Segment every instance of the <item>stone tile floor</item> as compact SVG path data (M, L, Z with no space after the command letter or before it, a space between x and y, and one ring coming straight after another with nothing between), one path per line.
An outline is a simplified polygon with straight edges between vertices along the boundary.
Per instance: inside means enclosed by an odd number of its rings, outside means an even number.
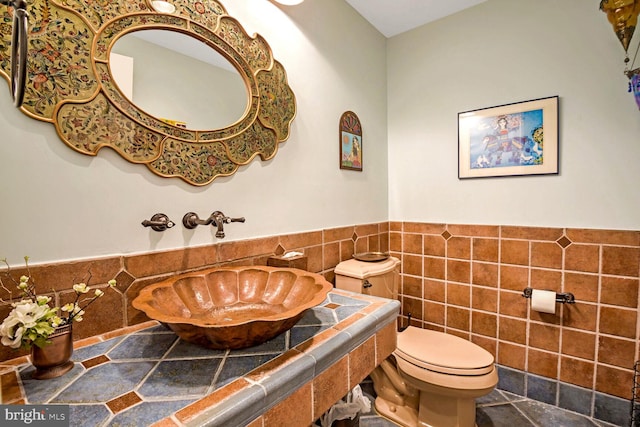
M540 402L500 390L495 390L490 394L477 400L476 423L478 427L613 427L614 425L586 417L582 415ZM395 427L395 424L382 417L378 416L373 409L360 417L360 427ZM365 390L365 395L371 396Z

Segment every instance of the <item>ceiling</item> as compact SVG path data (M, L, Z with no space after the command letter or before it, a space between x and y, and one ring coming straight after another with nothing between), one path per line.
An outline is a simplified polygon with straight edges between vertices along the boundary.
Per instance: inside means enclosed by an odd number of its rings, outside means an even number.
M436 20L481 3L487 0L345 0L385 36L388 38Z

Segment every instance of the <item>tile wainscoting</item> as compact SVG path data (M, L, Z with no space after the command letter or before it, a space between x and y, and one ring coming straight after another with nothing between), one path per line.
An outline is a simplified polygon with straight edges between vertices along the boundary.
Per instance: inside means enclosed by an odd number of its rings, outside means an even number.
M130 302L143 287L172 275L222 265L265 265L269 256L295 250L308 256L308 270L322 274L330 281L334 280L333 270L338 263L351 257L353 253L367 251L390 251L402 261L401 290L402 316L398 322L404 325L410 312L413 325L455 334L471 340L494 354L504 372L517 373L509 378L518 378L520 373L545 390L554 385L559 389L555 403L560 405L562 389L574 386L592 399L591 409L598 407L595 400L609 397L630 400L634 363L639 354L640 231L417 223L413 222L382 222L240 241L223 242L200 247L33 266L31 272L41 293L51 295L59 305L68 302L73 298L72 282L89 278L89 285L100 287L115 276L118 281L118 292L108 292L74 328L75 339L90 337L148 321L144 314L132 308ZM577 304L558 306L557 316L530 311L529 300L521 296L526 287L574 293ZM0 345L0 362L25 354ZM538 387L522 391L543 402L552 399ZM0 316L5 317L11 307L7 303L0 305ZM15 267L11 273L19 277L25 270ZM7 302L9 296L0 290L0 298Z
M411 322L417 326L452 333L471 340L494 354L499 365L540 377L625 399L631 399L635 362L638 358L639 342L638 320L640 273L640 231L624 231L502 226L486 226L391 222L389 242L391 253L402 260L402 319L398 322L403 325L411 312ZM532 311L528 299L521 297L526 287L574 293L576 304L557 305L556 315Z
M291 251L303 252L308 258L307 270L323 274L329 281L333 281L333 269L339 262L351 258L355 252L388 250L388 222L350 226L309 232L239 241L224 242L205 246L158 252L118 256L43 265L32 265L30 271L38 294L51 296L54 304L59 306L71 302L76 298L72 287L73 283L83 281L95 288L105 288L109 279L116 278L118 292L105 292L104 296L89 308L84 321L74 325L74 340L100 335L125 327L135 325L149 320L143 313L133 308L131 302L143 287L177 274L218 266L237 265L266 265L269 257ZM0 288L0 318L4 319L12 308L10 304L11 296L5 290ZM0 361L9 360L28 353L25 351L16 351L0 345ZM14 259L6 255L10 263L17 266L11 269L11 275L16 278L29 273L19 265L20 258ZM13 289L13 285L4 280L6 287ZM16 291L12 297L20 298Z

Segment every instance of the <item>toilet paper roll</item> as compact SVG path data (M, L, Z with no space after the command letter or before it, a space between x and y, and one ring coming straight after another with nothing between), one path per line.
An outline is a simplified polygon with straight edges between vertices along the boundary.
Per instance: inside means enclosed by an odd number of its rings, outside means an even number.
M556 293L553 291L541 290L537 290L533 289L531 297L531 306L533 310L545 313L555 314L556 304Z

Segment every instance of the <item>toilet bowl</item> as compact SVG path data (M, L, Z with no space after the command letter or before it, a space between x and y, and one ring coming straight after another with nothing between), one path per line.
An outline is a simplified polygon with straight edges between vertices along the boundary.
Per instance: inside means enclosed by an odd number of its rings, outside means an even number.
M402 426L409 427L475 427L475 399L491 392L497 384L498 378L493 355L472 342L450 334L410 326L398 333L396 350L370 374L377 395L374 406L379 414ZM349 260L341 263L335 268L336 288L377 296L392 298L397 297L399 275L398 271L399 261L391 256L386 260L377 263Z

